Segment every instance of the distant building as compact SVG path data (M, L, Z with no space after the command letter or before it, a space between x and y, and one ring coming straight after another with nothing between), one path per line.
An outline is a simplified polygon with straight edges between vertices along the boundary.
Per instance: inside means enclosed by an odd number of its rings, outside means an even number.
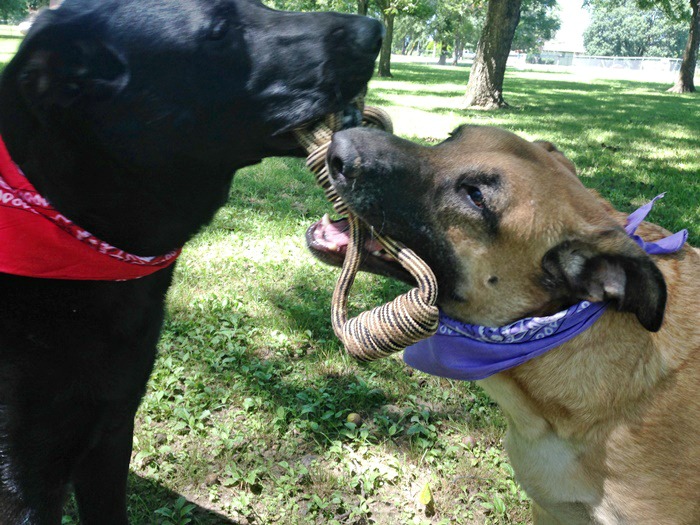
M556 38L545 43L542 50L539 54L539 63L550 65L572 66L575 55L581 55L585 53L585 49L582 41L562 40Z

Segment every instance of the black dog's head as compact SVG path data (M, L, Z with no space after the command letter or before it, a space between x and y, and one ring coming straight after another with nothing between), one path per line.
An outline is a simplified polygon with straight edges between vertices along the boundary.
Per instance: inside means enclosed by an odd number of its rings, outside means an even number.
M301 153L290 130L346 107L370 79L384 31L380 23L369 18L331 13L284 13L267 8L257 0L66 0L58 10L46 10L38 17L12 62L4 69L0 90L0 130L14 160L60 211L113 244L144 254L170 249L199 228L225 200L231 175L236 169L269 156ZM135 213L142 215L119 231L121 218ZM179 214L170 217L164 204L179 208ZM87 208L96 201L104 204L99 210Z
M442 143L428 148L373 129L352 129L335 134L327 159L334 187L349 206L360 218L381 232L405 243L430 265L439 281L441 307L454 317L474 323L496 326L525 316L550 314L581 300L612 300L621 310L634 312L645 329L658 330L663 320L666 297L665 279L652 260L623 230L624 218L599 196L585 188L576 175L574 165L548 142L530 142L498 128L463 126ZM343 252L340 228L325 220L311 228L307 234L311 249L328 262L340 262ZM370 245L365 264L367 270L407 280L409 276ZM641 235L662 236L660 227Z
M239 163L285 152L293 143L284 141L283 132L341 108L367 84L384 33L380 23L369 19L330 13L304 14L273 11L254 0L67 0L59 10L44 12L36 21L6 75L17 78L20 95L37 119L47 126L69 126L96 137L101 143L118 144L137 162L156 164L154 155L179 156L184 150L195 156L199 150L217 149L235 151L235 159L226 159L222 151L206 151L219 159ZM159 152L143 143L156 140Z

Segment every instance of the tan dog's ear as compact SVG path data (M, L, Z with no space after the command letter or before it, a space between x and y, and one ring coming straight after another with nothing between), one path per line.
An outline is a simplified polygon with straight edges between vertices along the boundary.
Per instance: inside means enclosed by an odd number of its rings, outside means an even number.
M615 244L620 244L619 248L609 252L611 232L607 232L604 236L607 247L604 251L593 243L582 241L567 241L551 249L543 258L542 267L545 273L545 285L552 290L561 298L565 298L573 302L581 300L598 301L610 300L616 304L619 310L634 313L646 330L657 332L662 325L667 297L666 285L662 274L649 256L645 253L629 238L620 239L618 235Z
M533 141L533 143L541 147L551 154L556 160L574 174L576 174L576 168L572 161L570 160L559 150L556 147L553 143L546 141Z

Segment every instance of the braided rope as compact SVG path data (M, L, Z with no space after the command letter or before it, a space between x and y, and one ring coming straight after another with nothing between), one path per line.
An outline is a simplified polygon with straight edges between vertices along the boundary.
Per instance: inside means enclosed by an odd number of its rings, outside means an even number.
M348 320L347 304L349 293L360 265L363 245L368 232L366 225L350 212L332 185L326 163L326 157L332 135L341 125L341 115L333 114L312 128L295 131L297 140L308 151L307 166L315 175L327 198L333 205L336 212L347 217L350 228L350 240L341 272L334 290L331 307L331 315L334 332L351 355L360 361L370 361L385 357L434 334L438 327L437 284L433 271L412 251L399 242L375 232L371 232L384 249L416 279L419 286L387 303ZM383 110L367 106L363 111L363 125L392 131L392 122Z

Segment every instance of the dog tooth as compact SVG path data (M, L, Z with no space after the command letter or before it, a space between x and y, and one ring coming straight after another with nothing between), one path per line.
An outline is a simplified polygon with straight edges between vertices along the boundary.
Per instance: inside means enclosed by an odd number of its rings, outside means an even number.
M330 218L328 213L327 213L325 214L324 214L321 220L321 224L324 226L329 226L331 223Z

